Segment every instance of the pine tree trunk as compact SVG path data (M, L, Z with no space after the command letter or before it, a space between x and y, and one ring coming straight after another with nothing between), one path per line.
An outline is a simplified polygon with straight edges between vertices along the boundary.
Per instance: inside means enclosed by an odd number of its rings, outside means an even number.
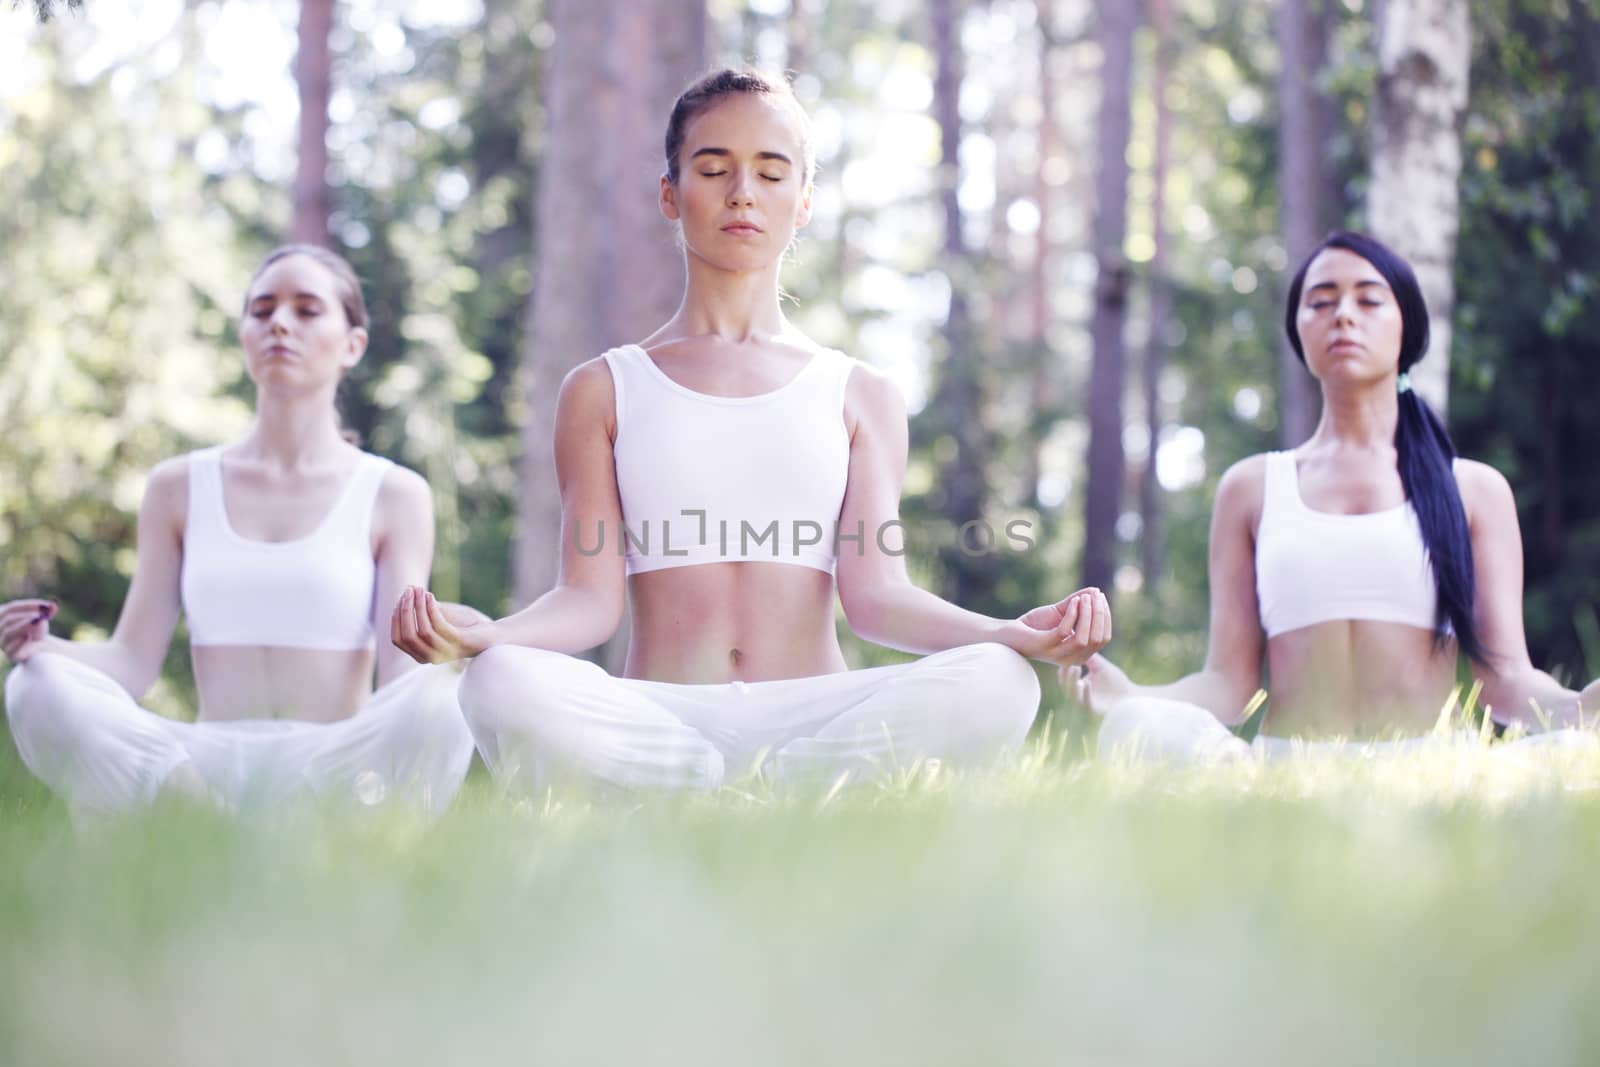
M1452 275L1458 226L1459 180L1462 158L1460 128L1467 103L1471 45L1468 0L1385 0L1378 25L1379 81L1373 128L1372 176L1366 206L1373 234L1411 262L1430 310L1432 341L1428 355L1411 374L1418 393L1443 415L1447 403L1454 292Z
M1123 253L1129 171L1127 152L1131 123L1130 103L1134 38L1141 16L1142 0L1100 0L1098 8L1102 64L1102 96L1099 108L1095 219L1093 229L1093 244L1098 267L1092 325L1093 360L1089 389L1089 436L1082 584L1111 589L1115 570L1115 525L1120 511L1124 478L1123 421L1122 405L1125 380L1124 326L1131 274Z
M1316 85L1328 62L1332 0L1283 0L1278 9L1277 34L1282 65L1278 88L1280 161L1279 165L1280 229L1289 271L1293 271L1339 219L1339 189L1327 148L1337 123L1334 101ZM1278 404L1280 440L1284 447L1296 447L1311 435L1319 418L1320 398L1316 384L1284 338L1280 338L1278 353Z
M1168 75L1174 56L1173 27L1171 0L1150 0L1150 14L1157 37L1156 56L1152 82L1155 118L1155 142L1152 203L1154 252L1151 265L1150 324L1146 345L1143 378L1145 417L1149 436L1145 466L1140 483L1141 568L1146 596L1158 595L1164 568L1164 532L1162 499L1158 476L1158 444L1162 419L1159 385L1164 364L1167 327L1172 314L1172 289L1168 256L1168 235L1165 222L1167 177L1170 172L1171 110L1167 97Z
M954 454L940 471L941 516L955 528L984 519L987 496L987 466L991 446L985 420L980 354L975 351L976 335L972 327L968 291L977 282L963 232L963 218L957 194L960 180L959 154L962 132L958 101L964 72L960 44L958 0L934 0L929 10L936 64L934 106L941 133L941 199L944 210L943 264L951 285L950 305L944 331L946 352L940 367L939 383L923 418L931 417L939 432L955 441ZM959 604L975 605L992 590L992 557L965 551L958 545L945 550L941 556L946 575L945 594Z
M331 210L331 197L326 177L328 158L327 149L328 109L331 86L331 53L329 39L332 27L335 0L301 0L298 27L298 47L295 68L299 107L297 172L292 195L293 208L292 231L294 241L325 246L329 244L329 218Z
M708 38L704 0L662 0L646 5L623 0L552 0L548 14L555 31L544 93L546 120L537 186L535 276L524 362L527 406L521 476L520 527L513 564L515 600L524 605L553 586L558 569L561 507L554 463L554 414L559 387L569 370L613 346L642 337L673 314L684 287L682 257L657 206L658 181L665 168L660 146L672 101L704 67Z

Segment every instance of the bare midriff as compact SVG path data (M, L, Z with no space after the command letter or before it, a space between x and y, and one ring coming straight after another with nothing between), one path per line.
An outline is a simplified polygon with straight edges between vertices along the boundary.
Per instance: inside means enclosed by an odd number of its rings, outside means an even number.
M371 692L374 654L371 650L322 650L252 646L199 646L191 649L199 700L198 718L203 721L272 718L324 722L335 721L352 716Z
M833 575L810 567L780 563L720 562L640 573L629 578L632 617L626 677L690 684L767 681L834 673L848 669L836 635Z
M1432 729L1456 682L1456 647L1453 640L1436 649L1433 632L1410 625L1375 621L1337 620L1279 634L1268 642L1270 705L1261 733L1280 737L1369 739L1420 735Z

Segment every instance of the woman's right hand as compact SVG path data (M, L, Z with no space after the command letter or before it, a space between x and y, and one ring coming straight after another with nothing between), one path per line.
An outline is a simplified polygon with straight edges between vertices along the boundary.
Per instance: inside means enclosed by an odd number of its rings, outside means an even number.
M1138 687L1122 670L1103 656L1096 653L1084 666L1064 667L1058 673L1058 681L1074 699L1096 714L1103 715L1117 702L1134 694Z
M394 645L420 663L435 664L473 657L495 643L493 619L465 605L438 602L433 595L420 587L412 586L405 589L397 603L392 619L391 638Z
M42 648L48 636L48 622L57 612L57 605L51 601L34 599L23 599L0 604L0 650L14 663L23 663Z

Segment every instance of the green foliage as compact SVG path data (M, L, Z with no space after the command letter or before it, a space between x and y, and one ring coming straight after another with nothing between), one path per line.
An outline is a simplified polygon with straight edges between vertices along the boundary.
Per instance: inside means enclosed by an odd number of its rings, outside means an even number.
M1473 101L1465 134L1461 232L1458 249L1458 328L1453 359L1453 423L1462 453L1489 462L1508 477L1516 494L1524 539L1527 631L1534 660L1578 681L1600 672L1600 663L1582 641L1600 598L1600 467L1588 461L1600 443L1591 409L1600 381L1600 213L1596 204L1596 175L1600 175L1600 5L1549 0L1502 1L1475 9Z
M51 595L63 604L59 628L68 633L85 624L109 630L122 598L134 561L134 518L147 471L163 458L241 431L249 412L227 392L241 377L241 361L225 342L229 320L215 309L234 306L246 271L225 212L207 202L203 176L186 152L212 117L192 100L187 67L152 88L147 107L133 113L117 104L112 74L82 84L68 75L59 24L41 28L34 55L44 69L40 85L7 101L10 122L0 125L0 203L33 206L0 214L0 318L9 356L0 384L0 563L0 596ZM135 62L119 69L138 76Z

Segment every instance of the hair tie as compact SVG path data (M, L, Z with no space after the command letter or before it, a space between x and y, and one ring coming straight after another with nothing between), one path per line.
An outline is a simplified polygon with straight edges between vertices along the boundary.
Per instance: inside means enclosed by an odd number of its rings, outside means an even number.
M1413 388L1411 380L1408 372L1403 372L1399 374L1397 381L1397 391L1401 394L1411 392Z

